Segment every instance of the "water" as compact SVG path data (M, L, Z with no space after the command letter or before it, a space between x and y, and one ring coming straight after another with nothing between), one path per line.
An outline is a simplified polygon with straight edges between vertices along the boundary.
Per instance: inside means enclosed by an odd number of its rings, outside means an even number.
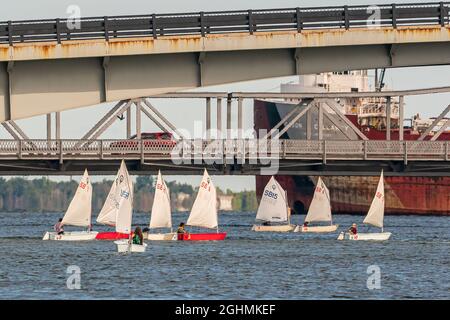
M329 298L350 299L450 299L449 251L450 247L450 217L390 216L385 217L386 230L394 232L391 239L383 243L366 242L336 241L337 233L325 235L291 233L281 234L257 233L249 231L254 219L254 213L223 213L219 218L222 229L229 233L225 242L151 242L144 254L119 255L113 242L94 241L80 243L41 241L42 235L52 226L60 215L52 214L0 213L0 299L325 299ZM71 290L67 288L67 266L77 265L81 271L81 290ZM367 285L367 268L372 265L377 265L381 272L380 289L368 290ZM335 216L335 222L344 227L363 220L362 216ZM134 223L144 226L149 222L146 214L134 214ZM186 220L186 214L174 214L174 224ZM293 223L298 223L302 217L294 216ZM98 226L95 230L107 230Z

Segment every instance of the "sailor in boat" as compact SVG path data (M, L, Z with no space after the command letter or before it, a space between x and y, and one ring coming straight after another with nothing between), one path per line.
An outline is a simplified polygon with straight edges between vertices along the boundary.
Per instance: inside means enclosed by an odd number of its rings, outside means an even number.
M62 222L63 219L61 218L59 218L58 222L54 225L54 229L57 234L57 235L61 235L64 234L64 228Z
M183 222L181 222L177 230L177 234L184 234L188 232L185 229L185 223Z
M351 227L348 230L349 233L353 235L356 235L357 233L357 227L356 223L353 223Z
M261 224L265 226L270 226L271 224L271 222L269 221L265 221Z
M310 222L305 221L303 225L303 227L308 227L309 223Z
M143 245L143 234L141 228L139 226L135 228L134 235L132 241L133 244Z

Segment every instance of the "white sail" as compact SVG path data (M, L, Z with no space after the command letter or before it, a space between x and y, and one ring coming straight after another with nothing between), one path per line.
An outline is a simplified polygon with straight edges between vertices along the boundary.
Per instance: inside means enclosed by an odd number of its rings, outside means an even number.
M382 170L381 174L376 192L370 207L368 213L363 222L363 223L372 225L383 229L384 212L385 200L384 185L384 181L383 172Z
M124 161L122 162L115 179L112 184L110 191L104 204L97 218L97 222L101 224L112 226L116 226L117 213L119 209L120 199L121 199L120 194L121 187L125 180L125 176L129 176L128 175Z
M155 190L155 194L151 212L151 216L149 228L172 228L171 214L170 197L170 191L166 185L163 179L160 171L159 170Z
M62 221L62 225L68 225L84 227L89 227L91 223L92 199L92 185L87 171L86 169L82 177L75 194L66 212Z
M116 199L118 199L118 206L116 214L116 232L128 234L131 233L132 214L133 196L133 184L130 176L129 175L124 161L122 159L120 170L119 183L117 188L117 192Z
M305 219L306 222L315 222L330 221L332 220L329 190L328 189L321 178L319 177L315 190L313 198L308 211L307 215Z
M186 224L191 226L195 226L209 228L218 228L217 200L216 195L216 190L205 168L204 173L199 189L196 199L194 203L189 217Z
M268 221L273 222L286 222L288 219L287 205L286 192L276 180L273 176L272 176L265 188L257 211L256 220Z

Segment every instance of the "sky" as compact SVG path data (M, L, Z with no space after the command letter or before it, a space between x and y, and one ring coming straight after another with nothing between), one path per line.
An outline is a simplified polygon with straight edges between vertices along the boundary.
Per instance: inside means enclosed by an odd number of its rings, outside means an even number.
M0 14L0 21L67 17L67 7L74 5L80 6L82 16L95 16L184 12L212 11L246 9L277 8L348 5L389 3L385 1L347 1L341 0L337 1L321 0L309 1L275 0L230 0L226 1L206 0L167 0L163 1L133 0L121 1L113 0L17 0L3 2ZM397 90L442 86L450 86L450 66L438 66L434 67L423 67L391 69L387 70L386 76L387 86ZM178 127L192 131L194 122L205 118L205 108L202 101L182 100L173 101L161 100L151 100L161 113L167 117ZM79 138L103 116L111 105L107 103L101 105L82 108L63 112L61 116L62 132L62 138ZM450 101L450 94L440 94L441 95L411 97L405 98L406 105L405 116L409 117L416 113L426 117L437 116ZM285 82L295 81L297 77L285 77L224 85L198 89L195 91L278 91L280 83ZM254 189L254 177L214 177L216 185L224 189L230 188L235 191L248 190ZM22 120L17 122L31 138L45 138L45 116ZM125 138L125 121L117 121L105 134L102 138ZM244 113L244 123L247 128L253 128L253 116L250 100L245 104ZM190 183L194 185L200 182L201 177L183 176L173 176L166 179ZM143 117L142 131L160 131L148 120ZM189 103L190 112L186 112L180 117L180 106L186 107ZM9 138L8 134L4 131L0 131L0 138ZM395 3L407 3L412 1L399 1ZM69 179L69 177L59 179Z

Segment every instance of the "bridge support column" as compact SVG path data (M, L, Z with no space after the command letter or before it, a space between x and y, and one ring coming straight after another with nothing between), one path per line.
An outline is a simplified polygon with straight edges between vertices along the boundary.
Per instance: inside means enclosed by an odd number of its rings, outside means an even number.
M242 139L243 135L243 100L244 99L240 98L238 100L238 139Z
M51 114L49 113L50 114L46 114L46 128L47 140L51 140L52 138L51 121Z
M139 101L137 102L135 102L136 114L136 137L137 139L141 139L141 105Z
M222 99L218 98L217 101L217 125L217 139L221 139L222 137Z
M126 137L128 140L131 136L131 104L130 106L126 111Z
M206 134L206 139L209 140L211 139L211 98L209 97L207 98L206 99L206 120L205 124Z
M404 96L400 96L399 99L399 117L398 121L399 131L399 140L402 141L404 140L404 124L403 126L404 118Z
M232 105L232 100L230 96L227 99L227 104L226 123L226 128L227 132L226 135L227 139L231 139L231 123Z
M390 141L391 139L391 97L387 97L386 106L386 140Z

